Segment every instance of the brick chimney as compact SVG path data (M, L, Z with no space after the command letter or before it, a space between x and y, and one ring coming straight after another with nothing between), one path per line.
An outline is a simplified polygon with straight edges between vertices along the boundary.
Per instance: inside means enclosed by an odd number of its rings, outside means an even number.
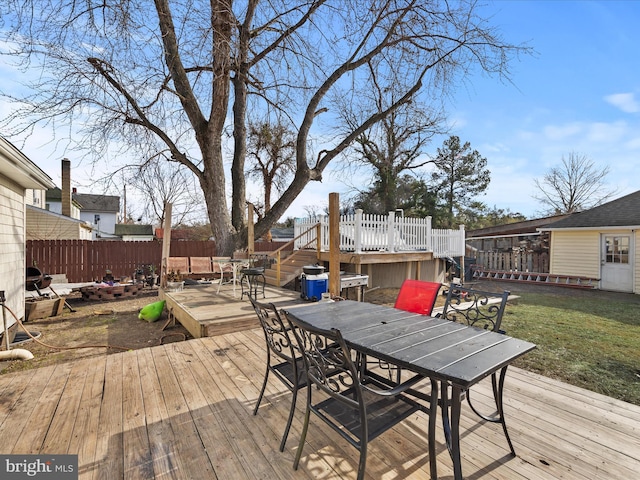
M71 186L71 164L69 159L65 158L62 161L62 197L61 201L62 205L62 215L66 216L71 217L71 207L72 203Z

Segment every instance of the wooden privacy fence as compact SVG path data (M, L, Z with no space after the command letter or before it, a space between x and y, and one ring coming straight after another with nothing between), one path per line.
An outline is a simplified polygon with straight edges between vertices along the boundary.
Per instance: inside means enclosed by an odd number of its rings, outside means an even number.
M139 242L135 241L51 240L28 240L26 244L26 266L35 266L46 274L65 274L70 283L101 281L108 269L116 279L124 276L133 277L137 269L153 265L159 274L162 254L162 241ZM181 257L210 257L217 256L215 241L184 241L171 241L170 256ZM273 251L283 244L282 242L255 242L254 251Z
M525 272L549 273L549 254L546 252L537 253L531 252L504 253L506 252L484 252L480 251L476 253L476 264L487 270L497 270L506 271L515 270Z

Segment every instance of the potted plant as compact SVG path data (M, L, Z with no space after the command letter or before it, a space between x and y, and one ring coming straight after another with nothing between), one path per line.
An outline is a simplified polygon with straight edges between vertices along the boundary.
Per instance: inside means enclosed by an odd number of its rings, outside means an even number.
M175 271L171 269L167 274L167 290L172 291L181 291L184 285L183 276L179 270Z

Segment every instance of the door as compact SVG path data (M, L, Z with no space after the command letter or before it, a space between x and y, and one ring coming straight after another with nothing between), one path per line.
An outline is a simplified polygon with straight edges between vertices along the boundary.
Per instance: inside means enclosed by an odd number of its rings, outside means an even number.
M629 292L633 292L633 251L632 236L629 234L602 234L601 239L601 289L614 291Z

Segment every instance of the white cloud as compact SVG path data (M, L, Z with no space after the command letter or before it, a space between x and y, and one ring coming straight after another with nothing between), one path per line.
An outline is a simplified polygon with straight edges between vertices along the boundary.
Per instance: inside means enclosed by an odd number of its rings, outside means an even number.
M637 100L634 93L620 93L616 94L612 94L604 97L605 101L627 113L635 113L640 112L640 101Z
M543 131L545 136L550 140L562 140L568 137L574 136L582 132L583 128L581 124L575 122L562 125L551 125L544 127Z
M628 130L626 123L622 122L607 123L601 122L596 122L589 125L587 139L592 142L618 142L625 136Z

